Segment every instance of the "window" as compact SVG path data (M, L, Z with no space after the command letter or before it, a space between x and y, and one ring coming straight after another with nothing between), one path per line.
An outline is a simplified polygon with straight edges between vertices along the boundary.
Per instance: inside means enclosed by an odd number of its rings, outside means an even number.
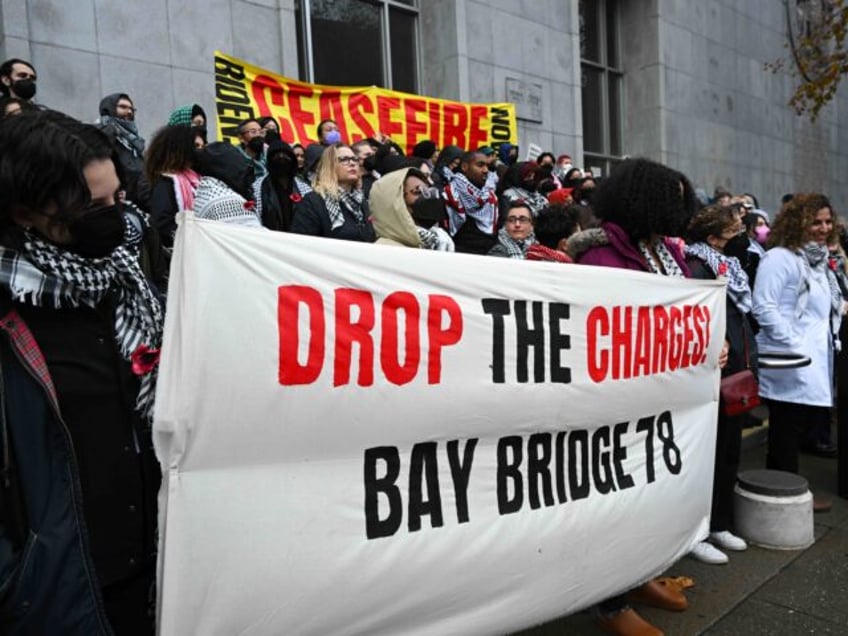
M621 69L619 31L619 15L618 0L579 0L579 10L584 158L584 164L596 173L607 175L610 169L623 155L622 123L623 107L623 73Z
M417 0L296 0L297 35L300 77L310 82L322 84L356 86L375 85L413 93L418 92L418 13Z

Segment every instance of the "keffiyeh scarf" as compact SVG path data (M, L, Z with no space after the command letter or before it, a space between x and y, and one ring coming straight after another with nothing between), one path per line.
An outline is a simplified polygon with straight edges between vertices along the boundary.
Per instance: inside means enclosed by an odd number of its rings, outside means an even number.
M447 210L449 219L450 234L455 235L465 222L467 217L472 218L480 231L486 234L494 234L498 214L497 199L494 189L493 181L488 180L481 189L471 183L463 173L457 173L452 181L445 189L448 202Z
M341 206L344 206L355 218L358 224L362 225L365 221L362 208L363 204L363 193L359 190L354 189L350 191L341 191L339 199L335 199L326 195L322 195L329 214L332 231L343 225L345 221Z
M536 243L535 235L531 232L526 239L519 241L510 236L506 229L502 228L498 234L498 241L506 250L510 258L515 259L525 259L528 248L532 245Z
M685 277L684 273L670 252L662 239L658 240L650 247L646 241L639 241L638 246L640 252L646 261L651 272L657 274L681 278ZM651 252L652 247L659 259L663 269L658 268Z
M702 260L716 276L726 276L728 294L740 312L747 314L752 310L752 295L747 274L742 268L740 262L736 257L727 256L702 241L685 246L684 250L686 254L690 254Z
M157 350L161 345L163 322L163 310L159 301L150 288L139 266L137 250L125 243L104 258L86 258L59 248L28 231L23 230L22 248L18 250L0 246L0 286L8 290L15 301L39 307L56 308L88 306L94 309L110 292L114 293L116 301L114 332L121 355L128 361L132 361L133 355L142 345ZM140 376L140 387L135 409L145 418L151 419L157 370L150 371Z
M829 253L826 247L817 243L811 242L804 245L797 254L801 263L803 278L799 286L799 291L795 314L797 320L803 315L809 299L812 270L824 271L829 287L831 302L830 320L834 346L838 352L842 347L838 337L842 316L842 306L843 300L835 272L828 267L828 259Z

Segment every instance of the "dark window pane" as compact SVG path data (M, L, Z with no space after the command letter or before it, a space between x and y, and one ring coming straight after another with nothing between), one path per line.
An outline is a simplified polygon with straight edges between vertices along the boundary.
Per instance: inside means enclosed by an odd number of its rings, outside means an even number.
M600 29L598 0L581 0L579 4L580 51L581 58L584 59L601 63Z
M582 109L584 152L605 153L603 139L603 72L594 68L582 66Z
M414 14L410 14L396 9L390 9L389 19L390 25L392 84L392 89L413 93L417 92L417 83L415 23L416 18Z
M313 65L316 83L354 86L367 85L383 86L382 58L381 51L382 33L379 7L359 0L311 0L311 25L313 48Z
M413 7L417 6L417 0L394 0L399 3L407 5L411 7Z
M617 0L607 0L606 7L606 27L607 49L607 58L606 63L608 67L620 68L619 50L618 43L618 4Z
M305 46L304 25L304 20L302 0L296 0L295 5L296 34L298 57L298 79L305 81L309 80L308 79L307 65L308 53Z
M622 102L622 77L611 72L608 76L608 99L609 121L609 140L610 146L607 154L618 155L622 155L621 123L622 113L621 114Z

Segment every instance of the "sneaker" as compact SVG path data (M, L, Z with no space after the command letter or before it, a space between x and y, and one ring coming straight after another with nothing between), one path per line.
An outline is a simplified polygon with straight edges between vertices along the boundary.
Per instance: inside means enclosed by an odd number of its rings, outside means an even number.
M725 550L738 551L742 551L746 550L748 546L744 539L735 535L728 531L721 531L717 532L711 532L709 536L710 542Z
M700 561L709 564L726 564L729 560L728 556L722 552L710 543L706 541L702 541L694 546L688 555Z

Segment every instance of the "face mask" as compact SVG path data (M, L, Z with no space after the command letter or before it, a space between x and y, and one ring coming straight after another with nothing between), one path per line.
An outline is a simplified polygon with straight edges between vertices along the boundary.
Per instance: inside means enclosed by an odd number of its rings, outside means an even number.
M265 142L269 144L274 141L280 141L281 137L278 131L272 130L267 130L264 138Z
M326 144L330 145L341 142L341 136L339 130L335 130L325 133L324 140Z
M370 155L364 159L363 163L363 167L368 173L376 169L377 158L376 155Z
M261 137L254 137L248 142L247 146L254 154L260 155L264 150L264 139Z
M67 247L68 250L87 258L100 258L108 255L123 243L125 231L125 225L124 216L118 204L95 209L87 212L69 224L68 228L74 242Z
M589 188L591 189L586 189L581 191L581 198L587 202L587 203L591 203L594 193L594 189Z
M750 244L749 238L745 232L743 232L736 235L727 241L723 250L725 255L738 258L743 265L744 265L747 260L747 250Z
M770 233L770 228L767 226L759 226L754 229L755 235L755 239L759 244L764 246Z
M30 79L15 80L11 85L11 87L15 94L22 99L27 100L32 99L36 93L36 84L34 80Z

